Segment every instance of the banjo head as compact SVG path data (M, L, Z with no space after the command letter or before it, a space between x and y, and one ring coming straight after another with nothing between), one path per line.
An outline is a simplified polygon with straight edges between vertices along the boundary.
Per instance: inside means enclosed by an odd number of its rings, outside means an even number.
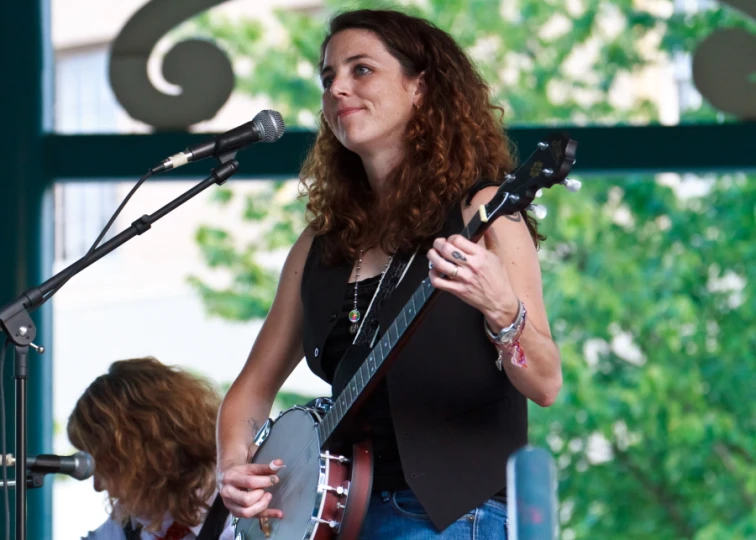
M318 515L325 496L317 487L325 482L327 475L327 462L320 457L320 444L315 418L309 410L301 408L294 408L285 412L275 421L269 434L254 456L252 463L268 464L275 459L282 459L286 466L276 474L281 480L268 490L273 496L269 507L282 510L284 515L282 520L271 518L267 520L268 528L267 535L261 528L259 518L239 518L235 526L235 540L307 540L313 537L316 524L311 518Z

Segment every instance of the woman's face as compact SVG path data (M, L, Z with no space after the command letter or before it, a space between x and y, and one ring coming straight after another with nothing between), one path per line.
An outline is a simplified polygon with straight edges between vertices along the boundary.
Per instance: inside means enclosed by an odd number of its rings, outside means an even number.
M324 90L322 104L325 119L338 140L347 148L362 156L400 145L407 124L413 113L413 107L421 101L423 87L420 76L409 78L405 76L398 60L391 55L377 35L370 31L359 29L348 29L334 35L326 47L321 75Z
M105 478L101 475L99 475L95 471L93 478L93 486L96 492L100 492L108 490L107 485Z
M120 498L117 492L117 484L113 479L97 473L96 469L93 478L93 486L96 492L107 491L109 496L114 499Z

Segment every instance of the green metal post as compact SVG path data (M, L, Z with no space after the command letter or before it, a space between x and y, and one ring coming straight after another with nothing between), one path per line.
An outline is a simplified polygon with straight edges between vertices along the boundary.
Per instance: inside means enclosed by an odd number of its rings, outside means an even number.
M0 235L0 306L14 300L20 292L41 282L49 267L44 242L49 241L51 208L45 194L50 182L44 175L43 137L50 111L49 77L52 70L48 0L0 1L0 48L3 52L3 82L0 86ZM49 353L41 356L30 350L28 388L28 454L33 455L52 451L52 371ZM27 502L27 538L48 539L52 538L52 478L47 478L45 488L29 491ZM15 446L15 392L13 359L10 355L6 359L2 382L5 392L6 430L9 452L13 453ZM49 311L42 309L33 316L38 332L35 343L49 347L51 332ZM12 525L15 532L15 507L14 490L9 490ZM5 521L4 512L0 512L0 523ZM12 479L14 470L8 470Z

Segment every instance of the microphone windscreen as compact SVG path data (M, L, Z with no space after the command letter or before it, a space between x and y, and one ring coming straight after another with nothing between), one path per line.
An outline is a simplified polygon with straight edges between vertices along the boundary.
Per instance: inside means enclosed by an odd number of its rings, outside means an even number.
M76 479L81 480L87 479L93 475L95 466L94 458L89 454L80 450L72 456L75 461L75 465L74 469L71 473L70 476Z
M274 142L281 138L285 131L285 125L282 117L279 112L271 110L263 110L256 115L253 119L253 122L260 128L261 142L265 142L267 143Z

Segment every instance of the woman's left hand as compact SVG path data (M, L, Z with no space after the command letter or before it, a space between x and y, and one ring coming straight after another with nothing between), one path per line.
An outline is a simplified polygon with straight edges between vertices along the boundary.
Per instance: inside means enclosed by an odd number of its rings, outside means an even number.
M510 313L513 317L518 311L518 300L511 285L507 272L500 258L496 255L494 247L497 241L494 230L488 229L484 236L486 247L476 244L460 235L453 235L446 239L437 237L427 255L429 261L431 282L434 287L451 293L488 316L497 313Z

